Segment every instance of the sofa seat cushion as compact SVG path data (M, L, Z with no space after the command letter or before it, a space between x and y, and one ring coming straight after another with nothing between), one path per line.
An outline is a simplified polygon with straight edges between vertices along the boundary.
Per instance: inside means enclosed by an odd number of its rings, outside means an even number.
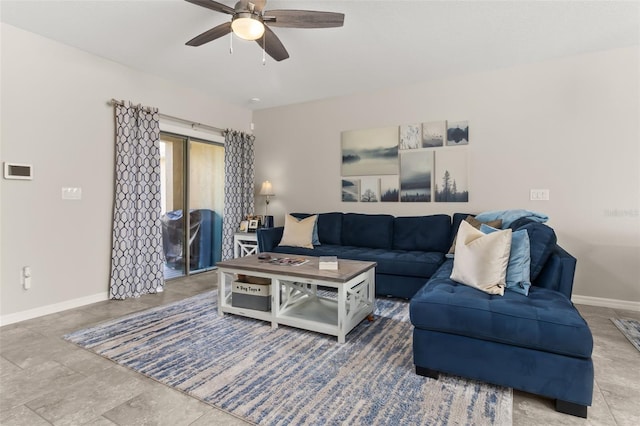
M331 256L335 255L336 247L343 247L339 246L327 244L323 244L319 246L314 246L314 249L300 247L290 246L277 246L272 249L272 252L276 253L285 254L291 254L307 256Z
M323 244L312 249L307 249L299 247L281 246L274 248L274 252L281 253L315 256L326 256L330 255L346 259L377 262L376 273L383 274L420 277L427 279L432 276L444 260L444 254L433 252L409 251L367 248L351 246L344 246Z
M419 290L410 302L411 321L416 328L459 335L575 357L590 358L593 347L592 335L585 321L567 297L556 291L532 286L528 296L513 292L507 292L502 296L488 294L476 289L457 283L449 278L453 261L448 260L436 273L429 283Z

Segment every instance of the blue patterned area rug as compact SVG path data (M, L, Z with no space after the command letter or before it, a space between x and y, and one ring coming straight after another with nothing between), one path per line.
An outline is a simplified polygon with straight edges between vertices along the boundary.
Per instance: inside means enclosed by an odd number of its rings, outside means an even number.
M611 318L611 320L622 333L631 343L636 349L640 351L640 321L631 319L623 319Z
M273 330L268 323L227 314L221 317L217 314L217 292L208 292L175 303L134 314L64 336L68 340L118 363L242 418L261 425L343 425L491 425L512 425L512 390L443 374L438 381L415 375L412 359L412 326L409 319L407 302L378 298L375 322L364 321L348 334L346 344L338 344L334 337L283 326Z

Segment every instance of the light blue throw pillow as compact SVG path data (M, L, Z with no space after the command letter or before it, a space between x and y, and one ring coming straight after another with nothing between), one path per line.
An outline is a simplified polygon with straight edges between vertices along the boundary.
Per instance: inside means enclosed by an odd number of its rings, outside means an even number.
M506 275L506 289L520 293L527 296L531 285L530 278L530 242L527 230L521 230L512 232L512 238L510 254ZM499 230L482 223L480 231L486 234L498 231Z
M483 212L475 216L476 219L482 222L487 222L498 219L502 219L502 230L510 227L512 223L521 218L525 218L540 223L545 223L549 218L545 214L523 209L512 209L510 210L500 210Z
M320 240L319 242L318 227L318 218L316 218L312 234L312 245L316 246L321 245Z

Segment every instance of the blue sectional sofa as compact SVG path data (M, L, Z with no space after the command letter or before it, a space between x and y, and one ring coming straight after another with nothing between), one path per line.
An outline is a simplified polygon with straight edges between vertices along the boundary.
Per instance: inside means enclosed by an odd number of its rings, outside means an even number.
M531 287L528 295L506 290L504 295L492 295L449 279L455 261L446 256L460 224L467 214L402 217L348 213L320 213L317 222L317 242L313 249L278 245L283 233L283 227L258 230L259 251L319 256L332 255L348 259L376 261L376 294L410 299L410 316L414 327L413 340L414 362L417 374L434 378L441 372L465 377L514 388L554 399L558 411L585 417L592 400L594 371L591 357L593 342L589 327L570 301L572 290L576 259L557 245L555 232L546 225L525 219L516 220L509 226L513 231L526 229L530 242L531 264ZM301 219L309 214L294 214Z

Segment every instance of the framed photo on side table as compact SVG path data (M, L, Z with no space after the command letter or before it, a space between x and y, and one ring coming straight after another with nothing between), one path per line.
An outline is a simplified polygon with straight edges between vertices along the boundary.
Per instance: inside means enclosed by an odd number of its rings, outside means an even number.
M256 219L252 219L248 221L248 232L256 232L257 229L259 225L259 221Z

